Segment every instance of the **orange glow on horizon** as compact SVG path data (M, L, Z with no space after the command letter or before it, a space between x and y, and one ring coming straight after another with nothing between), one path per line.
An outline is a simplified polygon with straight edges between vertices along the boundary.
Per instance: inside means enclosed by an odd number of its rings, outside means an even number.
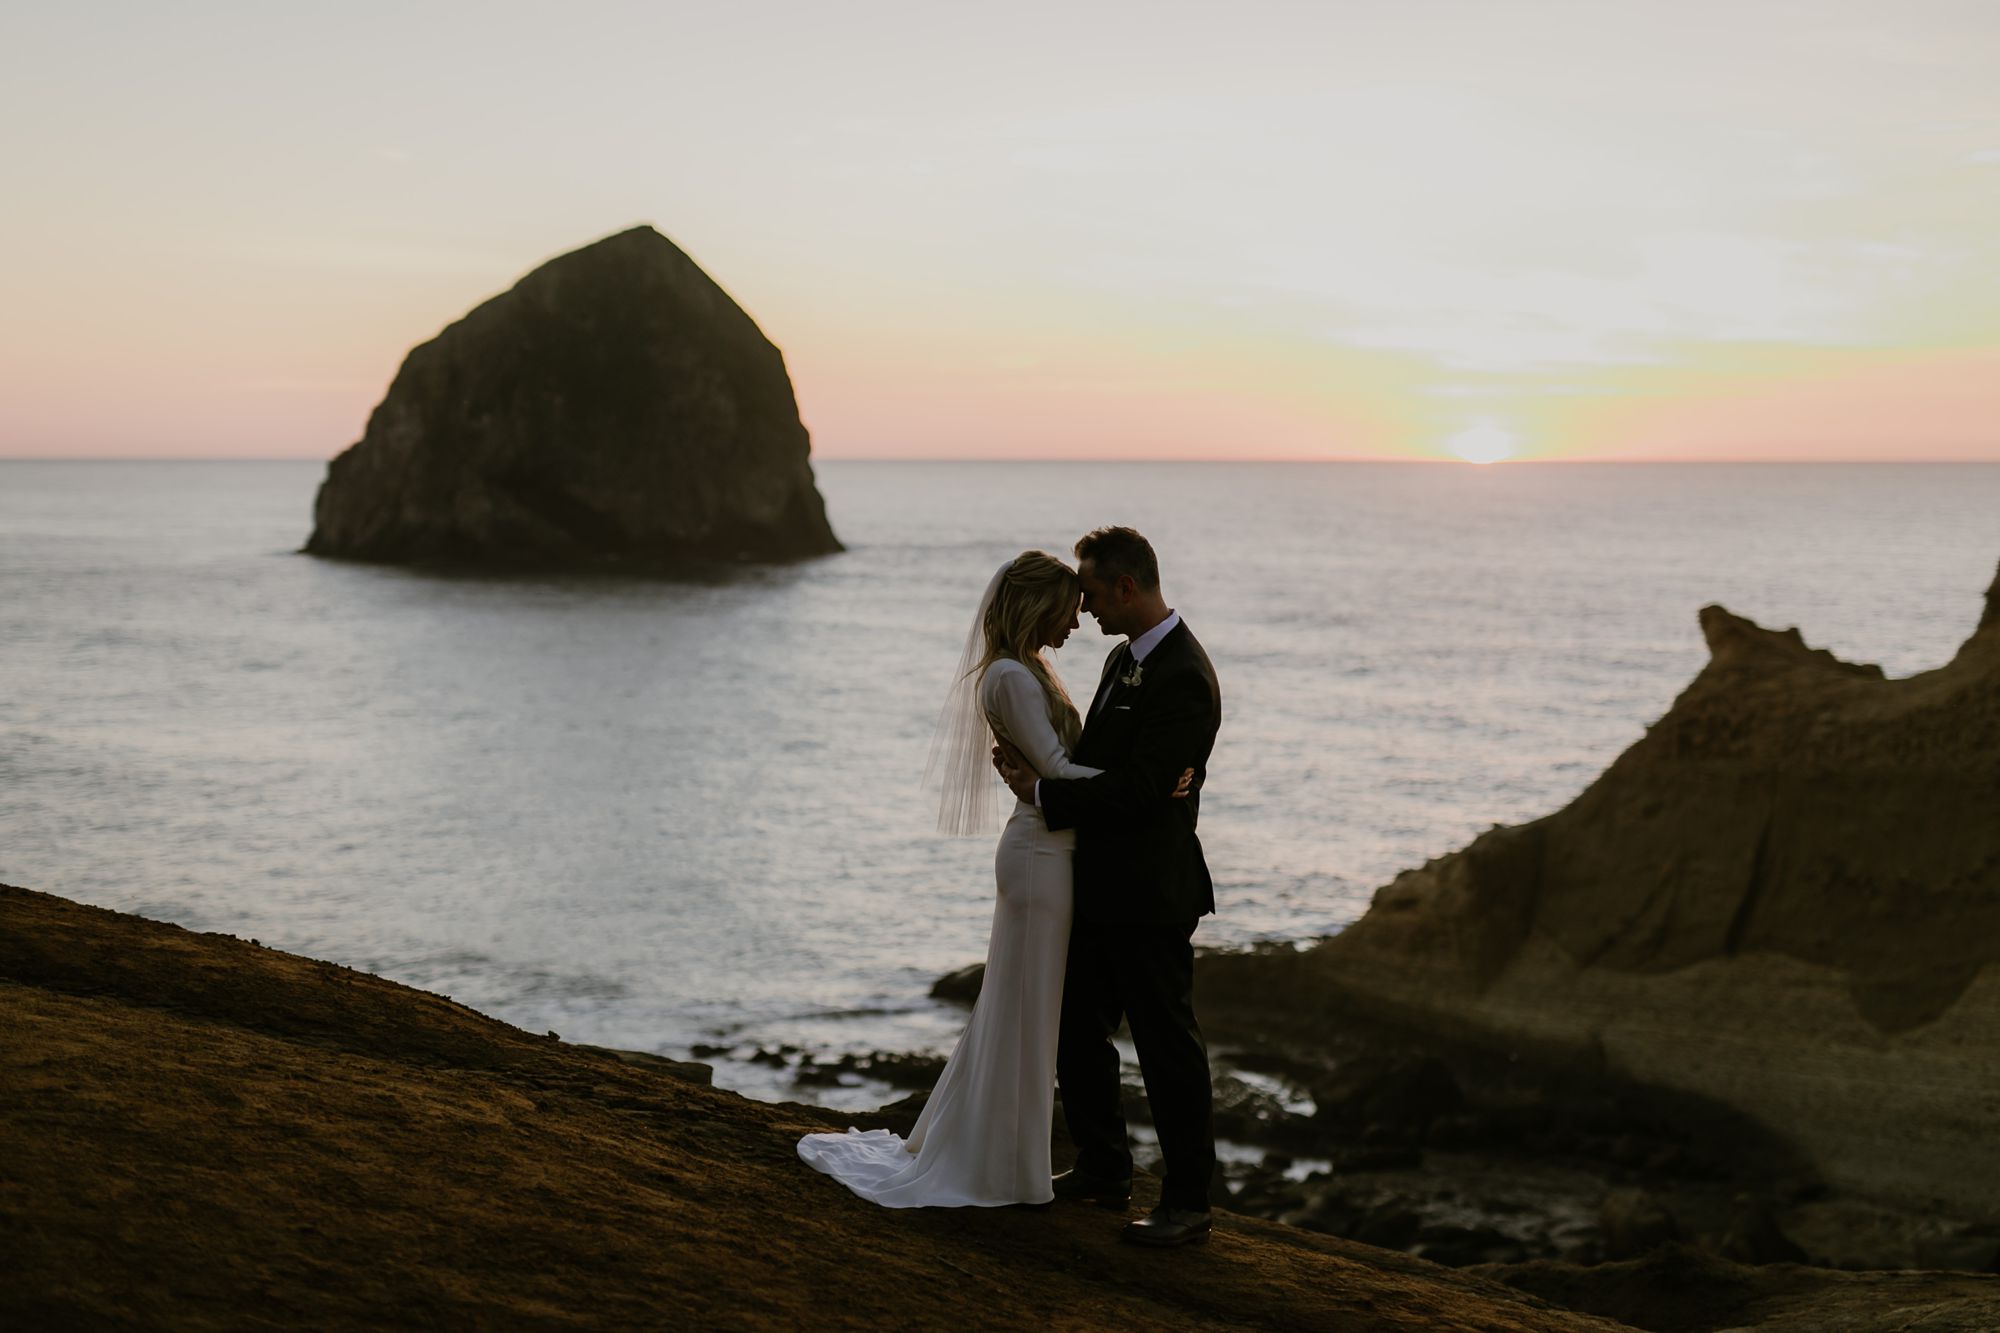
M1220 29L1208 12L1124 3L1047 8L1007 26L897 2L869 19L828 6L782 6L783 44L761 9L616 6L585 24L553 24L533 5L343 10L338 19L203 1L133 10L107 26L80 7L42 6L0 45L0 110L41 129L10 148L0 247L21 260L0 277L0 457L331 457L357 439L407 351L552 256L645 221L677 242L783 349L817 457L1582 460L2000 459L2000 84L1990 69L2000 10L1837 1L1747 17L1719 44L1711 20L1687 6L1441 3L1369 13L1259 1ZM1702 71L1702 115L1686 115L1688 70Z

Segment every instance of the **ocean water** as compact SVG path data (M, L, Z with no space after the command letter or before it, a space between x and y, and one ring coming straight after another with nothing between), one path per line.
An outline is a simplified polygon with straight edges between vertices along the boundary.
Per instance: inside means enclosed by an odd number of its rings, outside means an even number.
M1089 526L1128 522L1154 538L1167 591L1217 663L1227 717L1204 794L1202 830L1220 900L1198 943L1308 938L1339 930L1396 871L1566 803L1660 714L1706 659L1695 612L1710 601L1902 676L1942 664L1971 630L2000 552L2000 465L1539 466L820 463L817 470L845 555L684 581L443 577L300 557L321 464L293 462L11 462L0 462L0 880L358 966L564 1038L684 1055L693 1044L845 1051L948 1049L964 1015L925 996L936 975L982 957L991 903L991 841L942 838L920 779L933 721L978 594L996 564L1027 546L1062 552ZM870 1102L880 1089L800 1090L764 1066L724 1059L717 1081L760 1095ZM1087 696L1108 643L1087 620L1057 659L1073 691Z

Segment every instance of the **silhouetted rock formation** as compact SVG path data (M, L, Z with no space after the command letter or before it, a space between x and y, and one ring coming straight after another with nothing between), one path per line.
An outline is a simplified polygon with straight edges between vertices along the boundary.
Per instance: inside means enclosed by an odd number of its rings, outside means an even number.
M1712 1100L1746 1113L1795 1145L1829 1183L1916 1208L1945 1207L1980 1222L2000 1222L2000 1092L2000 648L2000 579L1979 628L1947 666L1899 681L1806 647L1796 630L1768 631L1715 606L1700 613L1712 658L1668 713L1565 810L1524 826L1496 829L1380 889L1368 913L1344 933L1301 953L1209 960L1203 985L1296 1014L1315 993L1323 1011L1354 1010L1572 1071L1590 1071Z
M409 353L361 440L333 460L318 494L308 553L390 563L502 568L659 569L696 561L801 558L839 550L807 462L809 446L781 355L743 311L675 245L650 227L637 227L551 260Z

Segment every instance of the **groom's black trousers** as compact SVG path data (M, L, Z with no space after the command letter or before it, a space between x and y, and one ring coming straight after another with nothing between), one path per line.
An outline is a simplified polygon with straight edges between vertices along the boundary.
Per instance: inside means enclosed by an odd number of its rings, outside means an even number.
M1069 1133L1078 1150L1077 1169L1091 1176L1122 1181L1133 1173L1121 1100L1118 1053L1111 1040L1122 1018L1129 1024L1165 1164L1162 1204L1176 1209L1207 1210L1215 1158L1209 1065L1193 1007L1193 921L1182 925L1116 924L1074 919L1067 958L1056 1071Z

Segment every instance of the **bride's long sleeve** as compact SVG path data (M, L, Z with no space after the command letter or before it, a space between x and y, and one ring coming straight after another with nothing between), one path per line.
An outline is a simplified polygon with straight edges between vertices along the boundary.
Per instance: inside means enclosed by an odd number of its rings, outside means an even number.
M1009 662L997 662L990 666L982 683L982 701L997 732L1017 748L1042 779L1095 777L1104 770L1073 763L1048 717L1048 700L1039 681L1025 667Z

